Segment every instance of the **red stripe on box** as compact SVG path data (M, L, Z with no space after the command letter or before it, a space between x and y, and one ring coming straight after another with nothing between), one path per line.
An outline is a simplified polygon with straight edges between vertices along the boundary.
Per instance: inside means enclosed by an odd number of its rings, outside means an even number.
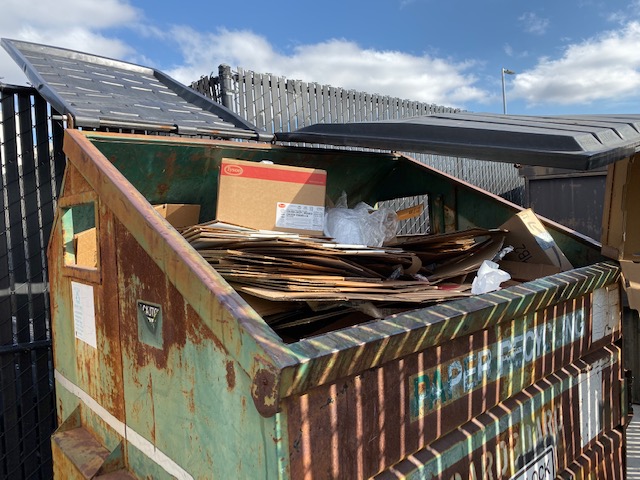
M222 161L221 170L221 175L248 178L303 184L326 186L326 173L317 171L309 172L271 168L260 166L251 166L232 164L228 164Z

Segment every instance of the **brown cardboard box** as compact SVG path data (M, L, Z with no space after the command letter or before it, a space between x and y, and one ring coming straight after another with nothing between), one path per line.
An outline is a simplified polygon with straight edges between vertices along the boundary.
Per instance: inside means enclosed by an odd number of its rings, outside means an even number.
M319 235L323 234L326 185L326 174L325 170L253 162L224 158L221 163L219 182L216 219L219 221L256 229L284 231L312 235Z
M175 228L179 228L193 225L199 222L200 205L186 204L161 204L159 205L154 205L154 209L170 223ZM91 228L74 235L74 246L76 257L76 265L84 267L97 268L97 252L98 254L96 228Z
M81 267L96 268L97 264L97 243L96 228L91 228L81 232L74 236L74 246L76 254L76 265Z
M200 205L194 204L162 204L158 205L154 205L154 209L160 213L174 228L181 228L197 224L199 221Z
M637 224L640 216L640 189L636 187L640 182L640 156L637 154L629 158L610 164L608 169L601 239L602 243L602 254L619 261L624 279L623 285L631 308L640 311L640 262L640 229Z
M620 260L620 264L624 281L622 283L625 289L628 301L630 307L640 312L640 264L627 260Z
M518 261L511 261L503 260L499 262L500 269L505 271L510 274L513 280L522 281L529 281L533 280L558 273L561 271L560 267L554 265L533 263L526 263Z
M515 250L511 253L505 256L504 260L534 264L551 265L559 267L560 271L565 271L573 268L571 264L555 242L542 223L530 208L517 214L503 224L500 228L508 231L504 244L513 246Z

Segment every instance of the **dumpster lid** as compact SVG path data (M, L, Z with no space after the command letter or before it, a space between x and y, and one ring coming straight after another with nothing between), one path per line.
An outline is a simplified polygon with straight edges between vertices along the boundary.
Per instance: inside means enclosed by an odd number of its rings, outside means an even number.
M368 122L317 124L302 128L293 132L275 134L278 141L315 143L445 155L511 163L581 170L595 169L632 155L640 148L640 115L527 116L471 113L460 112L436 114L404 119Z
M23 70L29 80L42 96L59 112L71 116L74 127L95 128L120 128L137 130L158 131L189 135L207 135L223 138L239 138L270 141L273 136L262 131L220 104L183 85L160 71L130 63L62 48L2 38L2 45Z

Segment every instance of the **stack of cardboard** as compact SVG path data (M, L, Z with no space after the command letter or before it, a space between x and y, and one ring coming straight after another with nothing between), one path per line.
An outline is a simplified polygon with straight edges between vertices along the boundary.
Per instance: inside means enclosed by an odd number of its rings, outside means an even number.
M276 329L283 328L282 323L287 327L309 323L354 310L365 311L369 317L382 315L380 308L411 308L411 304L440 301L469 295L470 285L465 276L478 268L484 259L492 259L501 247L505 232L477 229L445 235L402 237L392 246L377 248L337 244L325 238L271 231L262 231L216 222L189 227L182 233L195 249ZM277 307L271 302L282 302Z

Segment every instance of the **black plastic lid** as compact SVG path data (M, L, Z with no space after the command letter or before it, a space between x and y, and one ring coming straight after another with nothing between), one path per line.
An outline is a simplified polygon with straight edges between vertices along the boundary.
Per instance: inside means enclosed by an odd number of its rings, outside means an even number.
M640 115L525 116L466 113L446 113L396 120L349 123L315 124L293 132L275 134L278 141L314 143L380 149L407 152L417 152L528 165L535 165L567 169L586 170L598 168L634 154L640 145Z

